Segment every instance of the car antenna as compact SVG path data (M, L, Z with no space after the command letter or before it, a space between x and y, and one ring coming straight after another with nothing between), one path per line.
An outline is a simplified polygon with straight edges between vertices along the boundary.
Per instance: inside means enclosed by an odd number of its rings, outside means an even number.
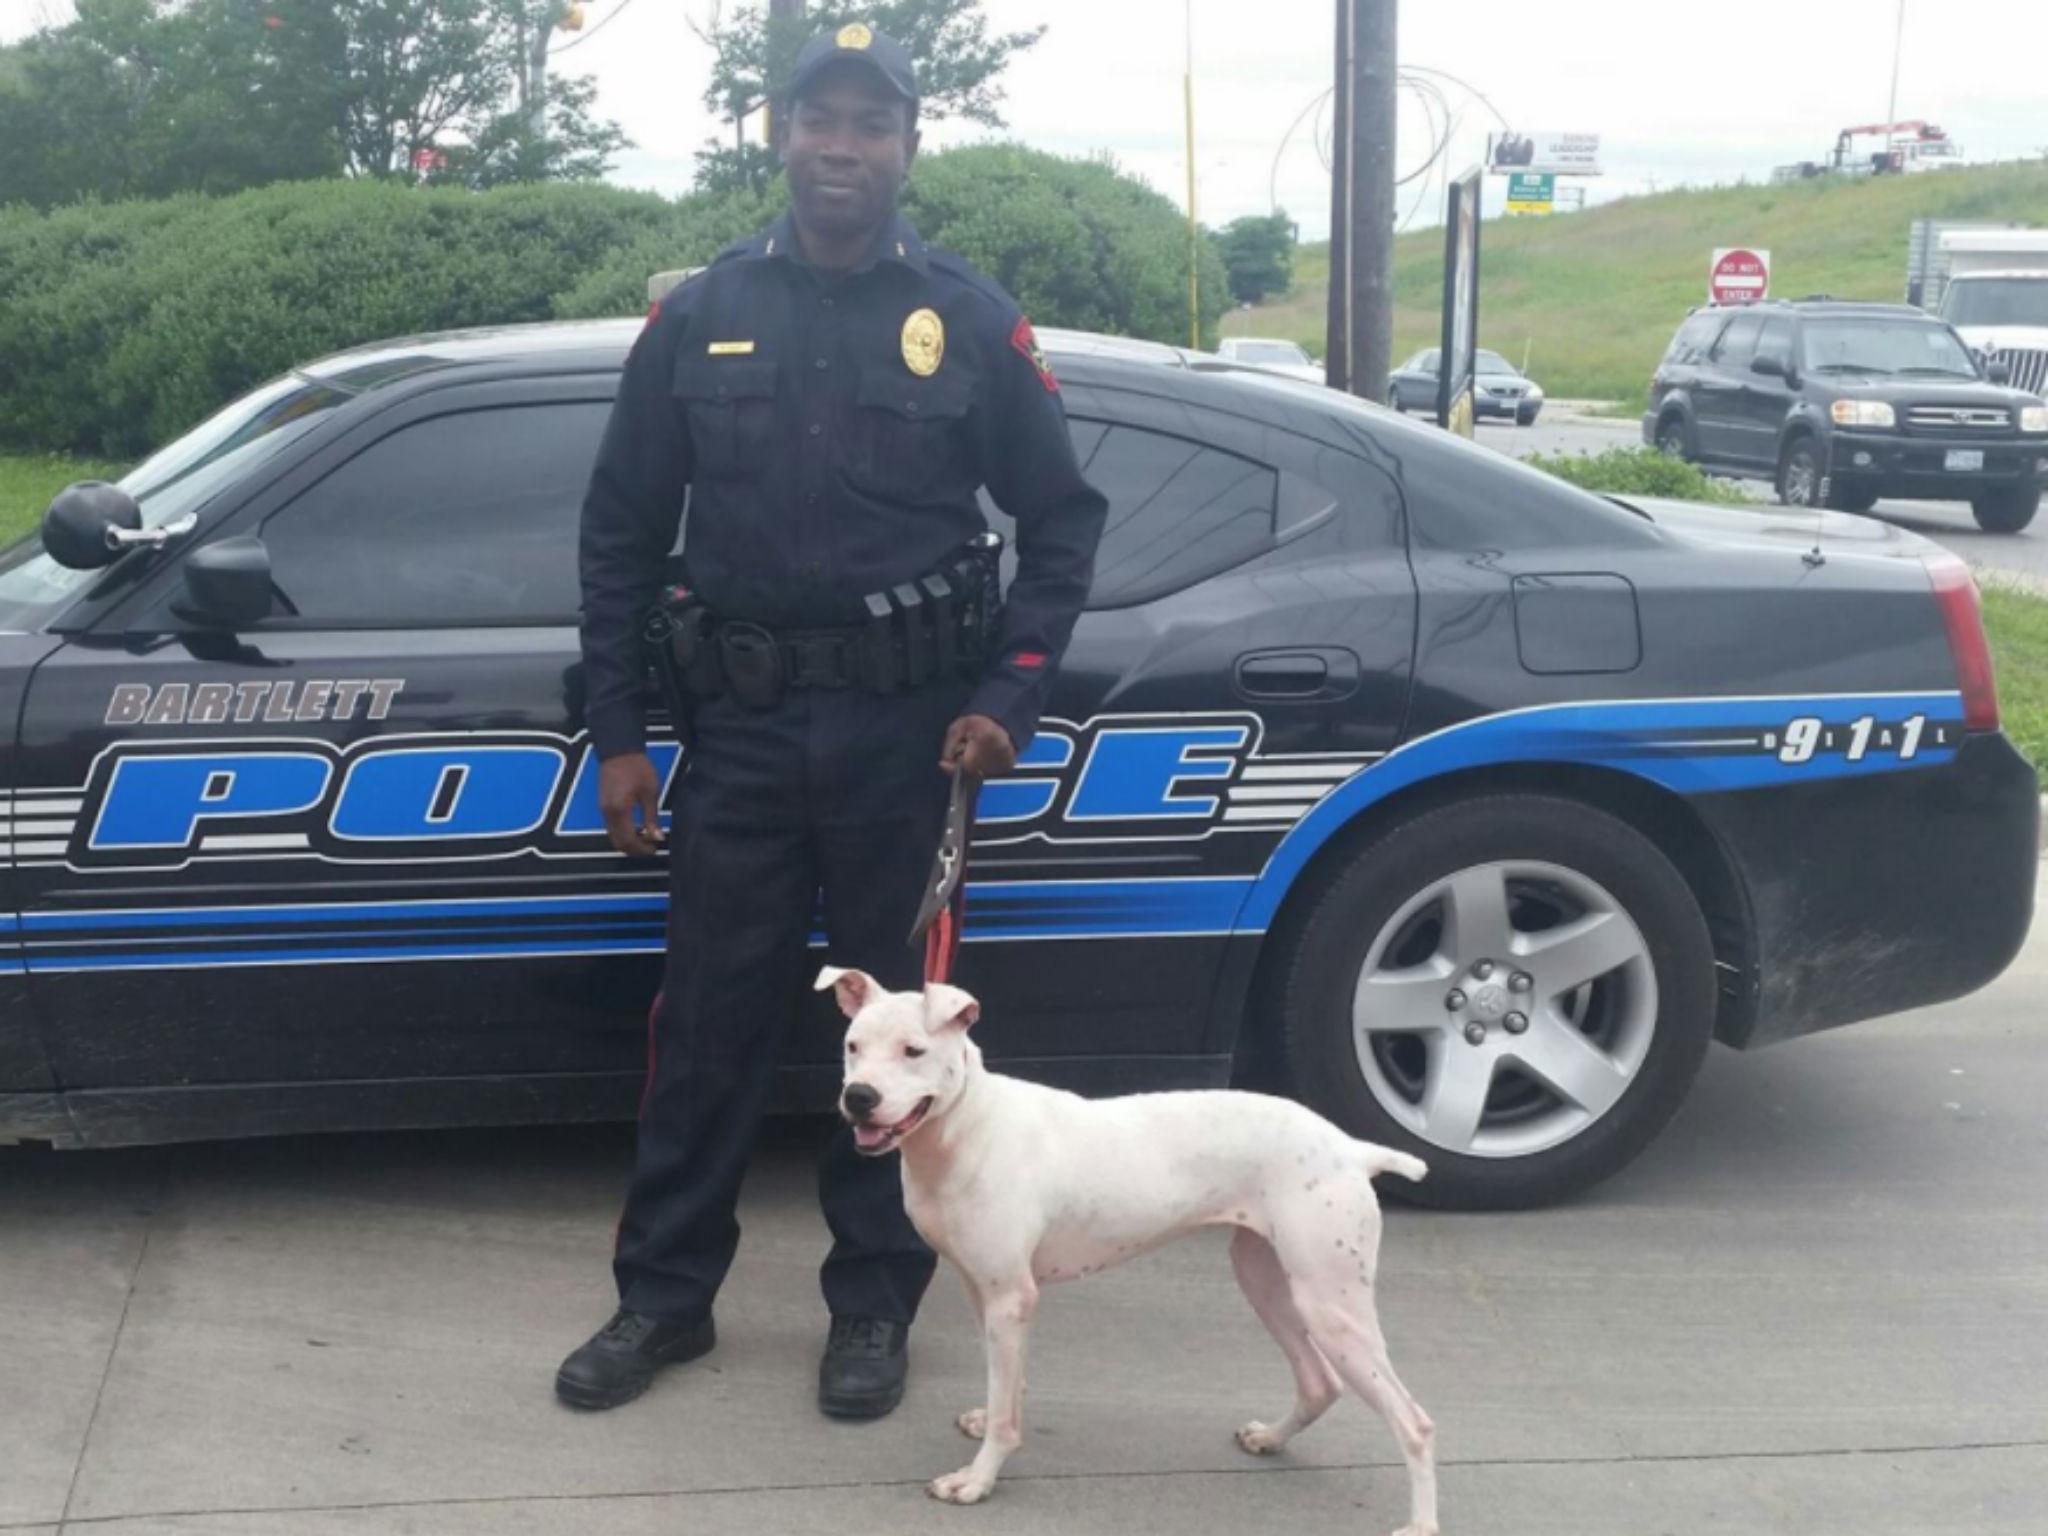
M1802 555L1803 562L1810 569L1817 569L1826 563L1822 545L1825 522L1825 511L1832 484L1832 464L1834 441L1831 434L1827 446L1827 460L1818 484L1814 490L1815 535L1813 547Z

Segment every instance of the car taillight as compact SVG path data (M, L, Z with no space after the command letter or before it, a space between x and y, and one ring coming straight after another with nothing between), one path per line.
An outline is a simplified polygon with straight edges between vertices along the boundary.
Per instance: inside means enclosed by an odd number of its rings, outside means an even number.
M1976 586L1967 564L1953 557L1931 559L1926 562L1953 655L1965 709L1965 727L1969 730L1996 730L2001 723L1993 669Z

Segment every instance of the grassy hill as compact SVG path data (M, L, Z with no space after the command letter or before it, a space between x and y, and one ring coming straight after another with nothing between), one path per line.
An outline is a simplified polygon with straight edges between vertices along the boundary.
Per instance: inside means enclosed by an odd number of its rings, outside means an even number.
M1846 298L1903 300L1909 224L1917 216L2048 224L2048 163L2027 163L1909 177L1821 178L1790 185L1747 185L1631 197L1577 214L1487 222L1482 235L1481 342L1520 364L1527 348L1528 366L1553 396L1637 400L1680 318L1704 298L1708 262L1716 246L1753 245L1772 250L1772 292L1785 297L1824 292ZM1439 336L1443 231L1434 227L1399 237L1395 251L1396 361ZM1328 246L1312 244L1297 252L1295 285L1287 297L1225 316L1222 333L1286 335L1323 354Z

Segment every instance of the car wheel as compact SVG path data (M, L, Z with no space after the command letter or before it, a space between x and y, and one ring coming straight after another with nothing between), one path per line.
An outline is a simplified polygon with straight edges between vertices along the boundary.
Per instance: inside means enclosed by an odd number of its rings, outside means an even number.
M1664 455L1682 460L1690 460L1688 435L1684 420L1680 415L1673 413L1661 418L1656 428L1655 445L1658 451Z
M1537 418L1537 411L1533 410L1518 411L1515 419L1517 426L1526 428L1533 425Z
M1391 390L1390 404L1398 413L1407 414L1409 409L1406 399L1398 383Z
M1777 491L1781 502L1791 506L1814 507L1819 504L1821 473L1817 445L1812 437L1803 435L1793 439L1782 452L1777 481Z
M1982 529L1989 532L2014 533L2028 527L2039 507L2042 492L2036 487L2013 487L1986 494L1975 499L1971 505L1976 520Z
M1655 845L1623 822L1578 802L1531 794L1474 799L1421 815L1375 838L1331 881L1299 924L1279 975L1284 1068L1291 1091L1354 1135L1415 1154L1430 1164L1428 1179L1398 1193L1431 1206L1462 1209L1527 1207L1577 1193L1624 1166L1666 1125L1696 1075L1713 1031L1714 957L1704 917L1683 877Z

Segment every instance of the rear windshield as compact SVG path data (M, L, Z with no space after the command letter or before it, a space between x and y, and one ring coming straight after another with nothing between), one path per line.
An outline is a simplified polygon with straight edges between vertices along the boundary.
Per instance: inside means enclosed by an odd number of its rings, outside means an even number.
M1947 327L1936 322L1901 319L1807 320L1802 327L1802 366L1806 371L1820 373L1904 374L1974 378L1978 376L1971 354Z
M148 458L117 482L138 500L145 526L158 526L197 509L212 496L272 456L352 396L350 392L306 375L291 374L258 388ZM35 530L0 554L0 631L20 632L40 627L100 574L63 567L44 552L39 532Z

